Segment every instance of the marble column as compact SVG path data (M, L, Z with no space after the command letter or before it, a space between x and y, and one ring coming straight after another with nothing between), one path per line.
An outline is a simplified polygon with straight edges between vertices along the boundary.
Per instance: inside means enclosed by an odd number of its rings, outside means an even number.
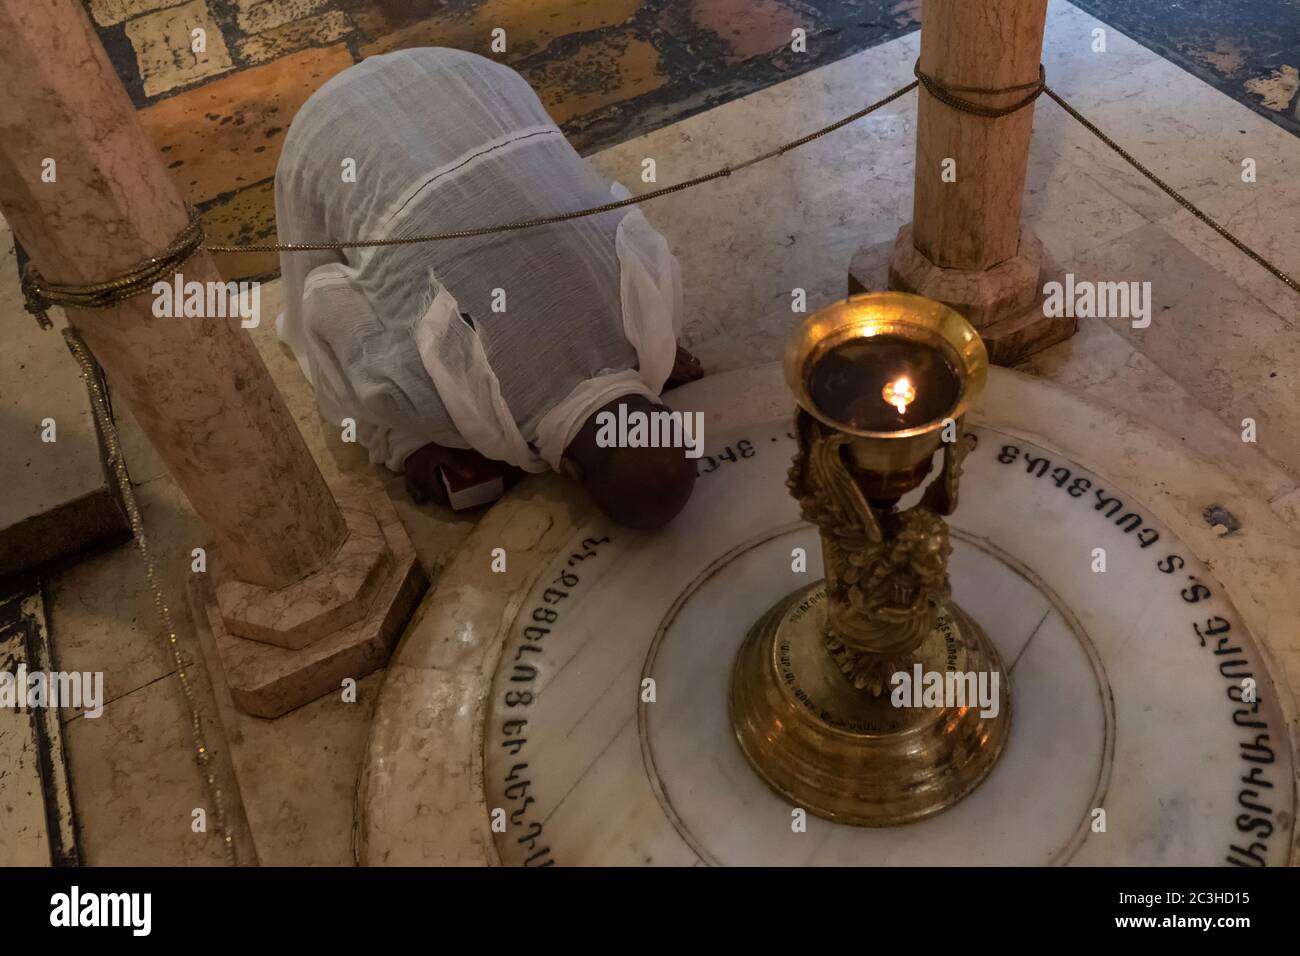
M89 346L212 535L223 627L248 642L288 655L369 620L371 645L379 630L392 639L395 619L376 597L394 574L407 584L412 562L387 546L391 505L357 506L358 492L348 492L354 505L346 515L328 487L239 318L155 318L151 292L99 311L68 310L68 319ZM186 211L84 11L76 0L0 0L0 209L43 276L54 284L102 282L165 248L188 222ZM300 680L304 659L280 659L278 701L302 703L323 678ZM209 256L201 251L179 268L186 283L222 280ZM354 667L342 676L361 677Z
M980 331L995 363L1011 364L1074 333L1074 320L1043 317L1040 305L1044 270L1055 272L1054 264L1044 263L1042 245L1020 218L1032 131L1034 103L999 118L963 111L941 102L922 87L918 89L917 142L913 222L902 227L891 249L863 250L851 268L851 288L888 288L919 293L957 309ZM1034 82L1039 76L1047 0L923 0L920 70L949 88L1004 89ZM1028 90L989 94L958 90L956 96L994 110L1023 100Z

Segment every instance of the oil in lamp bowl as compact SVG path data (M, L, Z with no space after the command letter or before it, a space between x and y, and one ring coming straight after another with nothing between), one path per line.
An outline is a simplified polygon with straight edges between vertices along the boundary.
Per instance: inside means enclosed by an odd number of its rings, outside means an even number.
M933 300L902 292L863 293L812 314L792 335L787 344L784 363L786 381L800 407L827 426L852 438L848 453L857 470L878 473L914 473L940 448L946 421L959 419L984 388L988 364L987 352L977 333L959 313ZM911 397L901 407L890 399Z

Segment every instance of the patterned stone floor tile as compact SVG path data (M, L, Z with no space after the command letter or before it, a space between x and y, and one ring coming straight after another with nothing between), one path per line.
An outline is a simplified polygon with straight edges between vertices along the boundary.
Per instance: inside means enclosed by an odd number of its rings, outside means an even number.
M274 242L276 238L273 179L268 179L240 190L232 195L220 197L202 209L204 229L209 241L214 244L257 243ZM279 273L279 257L277 253L214 253L214 259L223 279L233 280L267 276Z
M139 72L146 96L154 96L230 70L233 64L220 28L211 15L205 0L192 0L187 3L138 17L125 23L125 32L135 50ZM202 39L202 52L196 52L194 45ZM203 31L197 37L195 31Z
M1291 132L1300 136L1300 9L1294 0L1199 0L1193 3L1145 0L1074 0L1076 5Z
M356 0L342 0L360 29L372 39L360 48L363 57L418 46L447 46L490 55L493 29L505 29L506 51L499 59L510 64L541 50L555 40L620 26L633 18L644 0L531 0L525 5L516 0L487 0L480 4L429 3L425 0L401 4Z
M248 64L259 64L297 51L305 47L332 44L353 31L353 24L345 12L330 10L319 15L287 23L241 40L238 45L238 53Z
M191 201L200 204L211 236L245 242L274 236L272 178L282 136L298 106L320 83L358 58L413 46L446 45L496 57L525 74L571 141L583 153L604 148L909 32L919 27L922 0L188 0L83 0L103 32L108 47L177 181ZM1300 42L1282 27L1295 0L1207 0L1193 9L1176 3L1140 0L1080 0L1077 4L1295 133L1300 102ZM214 78L186 74L184 57L168 62L171 49L187 50L178 26L196 11L221 25L208 39L229 42L228 66ZM275 255L222 255L219 265L230 279L265 275L279 268ZM792 30L807 29L807 53L791 51ZM506 51L491 51L492 30L506 30ZM202 84L146 103L152 96L198 82ZM151 60L136 60L147 33ZM177 36L163 43L164 20ZM1112 35L1111 47L1137 45Z
M344 45L308 49L216 81L156 103L141 111L141 116L184 196L194 203L202 203L272 177L283 139L293 115L311 94L330 77L352 64L351 55Z
M236 22L239 28L249 33L258 33L274 29L316 14L328 5L328 0L233 0L233 4L236 9Z
M141 15L177 5L177 0L87 0L86 6L95 23L101 26L111 26Z
M553 59L522 69L523 74L535 88L551 116L559 124L612 104L632 99L662 86L667 79L658 69L659 53L654 45L628 31L603 36L599 41L581 47L571 56Z
M792 43L794 29L809 30L813 25L811 19L779 0L696 0L692 5L691 17L694 23L720 37L729 48L723 59L728 63L737 63L775 51Z

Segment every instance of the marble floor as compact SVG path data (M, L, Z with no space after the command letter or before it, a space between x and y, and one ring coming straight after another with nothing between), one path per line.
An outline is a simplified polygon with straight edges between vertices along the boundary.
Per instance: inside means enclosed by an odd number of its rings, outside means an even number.
M1024 369L1144 420L1238 478L1242 488L1300 531L1300 299L1127 169L1049 102L1037 104L1025 214L1055 260L1082 278L1151 281L1154 318L1145 330L1119 320L1082 320L1077 337L1029 360ZM844 295L848 260L860 245L889 239L910 216L915 104L909 96L856 125L783 158L645 208L685 265L688 343L713 371L772 361L786 330L799 318L790 311L791 289L805 288L810 310ZM214 835L191 832L190 811L204 800L184 736L178 680L161 647L135 553L119 546L48 579L51 642L62 669L105 670L108 702L100 719L66 712L64 729L83 858L91 864L220 862ZM1096 19L1062 0L1052 0L1044 57L1051 85L1169 181L1291 274L1300 274L1294 224L1300 221L1300 139L1115 30L1104 54L1091 52ZM236 715L223 698L219 677L200 688L244 861L268 864L345 864L353 861L353 797L374 698L382 673L362 681L357 705L325 697L273 723ZM685 178L755 153L841 116L909 81L919 38L914 32L592 154L603 173L632 184L643 157L655 156L662 179ZM409 503L397 480L370 469L330 444L316 420L311 392L266 323L253 333L327 477L354 472L386 486L435 577L475 521ZM185 553L202 529L129 416L123 421L130 465L152 537L164 556L172 608L184 608ZM186 655L202 661L202 637L187 618L178 622ZM1241 159L1256 160L1258 183L1241 182ZM274 314L278 282L264 287L263 312ZM1241 441L1242 419L1256 421L1258 441ZM52 333L47 348L63 353Z

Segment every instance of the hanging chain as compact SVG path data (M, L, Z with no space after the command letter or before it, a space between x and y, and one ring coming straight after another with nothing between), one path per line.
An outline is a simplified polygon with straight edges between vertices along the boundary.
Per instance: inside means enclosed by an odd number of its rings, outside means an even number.
M620 200L575 211L480 228L384 239L365 239L294 243L276 243L205 246L209 251L226 253L289 252L376 248L478 237L567 222L641 204L722 178L766 160L776 157L829 134L870 114L912 91L918 84L913 82L858 111L812 133L740 163L725 165L709 173L671 185Z
M225 858L230 865L237 865L236 848L226 818L223 790L217 780L203 729L203 722L169 610L160 587L154 559L149 547L141 513L126 466L120 436L112 419L103 387L92 357L77 332L69 326L62 329L66 344L77 362L86 385L95 419L108 447L108 461L116 484L126 508L133 536L145 568L145 574L163 633L167 636L168 647L191 719L190 733L193 743L195 758L205 781L214 810L215 823L222 840Z
M1080 113L1051 88L1045 85L1042 91L1069 115L1162 191L1173 199L1182 207L1295 292L1300 293L1300 283L1242 241L1160 178L1104 132Z
M1300 292L1300 283L1236 237L1155 174L1046 85L1044 67L1040 64L1038 80L996 89L948 85L921 71L918 59L913 71L918 79L863 108L809 134L739 163L725 165L711 172L635 196L575 211L484 227L402 237L301 242L238 244L205 244L199 214L192 210L188 225L167 250L111 280L91 285L49 284L29 265L22 278L27 308L48 329L47 308L54 305L76 308L103 308L143 292L199 250L233 254L323 251L400 246L480 237L563 223L638 205L714 181L799 148L862 119L921 86L938 101L959 111L990 118L1003 117L1024 108L1045 94L1152 183L1293 291ZM1028 91L1023 98L1006 107L987 107L956 94L996 95Z

